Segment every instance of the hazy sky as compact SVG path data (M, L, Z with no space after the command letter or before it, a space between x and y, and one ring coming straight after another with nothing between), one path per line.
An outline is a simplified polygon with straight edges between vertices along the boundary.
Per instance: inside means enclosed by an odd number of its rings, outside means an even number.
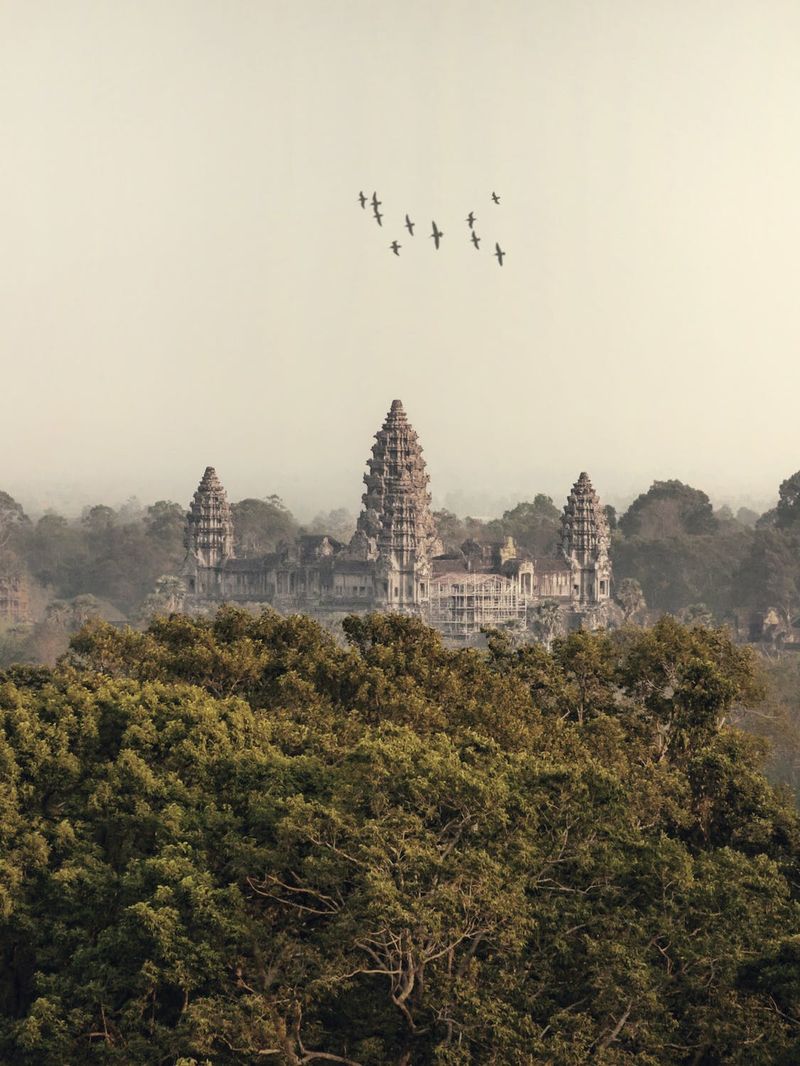
M0 485L30 504L130 496L189 499L206 464L215 465L232 498L279 492L301 516L321 507L358 507L365 458L392 398L401 397L424 445L435 497L478 511L543 490L561 499L582 468L607 500L628 497L659 477L680 477L720 497L770 499L781 479L800 467L800 270L800 4L795 0L540 0L215 0L0 0L0 358L2 362ZM383 200L383 229L355 201L361 188ZM476 252L463 220L471 208L485 244ZM446 234L438 254L428 236L432 218ZM406 210L420 225L413 239L401 227ZM508 253L502 269L490 255L496 239ZM395 236L403 246L399 259L387 247Z

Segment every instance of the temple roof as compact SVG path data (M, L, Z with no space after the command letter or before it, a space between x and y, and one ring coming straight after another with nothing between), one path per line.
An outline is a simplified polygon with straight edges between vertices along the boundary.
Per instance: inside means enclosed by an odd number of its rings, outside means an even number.
M568 562L562 557L543 557L534 559L534 569L536 573L551 573L558 572L571 573L571 568Z
M215 468L211 466L207 466L202 477L198 487L198 491L219 492L225 492L216 472Z
M581 472L568 497L562 517L562 549L567 556L577 553L587 553L595 556L608 551L610 535L607 519L602 505L587 473Z
M385 556L398 555L410 558L420 556L429 557L442 549L430 509L431 498L427 488L429 479L417 434L408 421L402 402L396 398L392 403L382 426L376 434L371 457L367 462L369 470L363 479L367 490L362 497L363 509L357 523L357 534L363 534L371 541L374 551Z
M209 562L213 559L219 560L233 555L233 525L231 512L226 493L213 467L207 466L196 490L187 515L186 537L185 541L187 549L192 552L205 554Z
M338 574L354 574L373 573L375 569L375 563L367 560L358 560L350 559L348 560L337 560L335 564L335 572Z

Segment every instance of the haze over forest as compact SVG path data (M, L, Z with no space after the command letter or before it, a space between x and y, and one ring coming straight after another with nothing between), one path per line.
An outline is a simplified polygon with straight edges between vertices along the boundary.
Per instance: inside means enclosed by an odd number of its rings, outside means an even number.
M606 501L627 502L657 478L679 478L731 503L771 506L776 484L799 464L796 422L787 402L800 384L797 260L800 232L797 49L800 7L790 2L671 5L636 2L367 3L132 2L10 3L0 12L0 124L4 132L4 165L0 168L2 419L3 486L31 510L139 498L188 500L206 463L216 465L233 499L279 493L300 517L331 507L357 508L364 459L392 397L401 396L422 439L437 501L461 512L491 513L540 491L560 502L579 470L588 469ZM504 267L467 244L464 218L472 209L490 248L498 238L508 254ZM387 217L381 230L356 204L360 188L379 191ZM426 236L433 217L446 235L438 254ZM405 211L421 223L417 237L402 240ZM398 259L387 248L395 235L405 244Z

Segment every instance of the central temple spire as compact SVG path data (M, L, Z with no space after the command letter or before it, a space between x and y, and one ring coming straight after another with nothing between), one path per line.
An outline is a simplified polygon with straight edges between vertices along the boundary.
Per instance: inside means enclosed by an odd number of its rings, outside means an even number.
M207 466L188 511L185 543L187 548L204 566L218 566L222 560L233 556L233 526L231 510L226 493L213 467Z
M573 599L581 605L596 605L609 599L611 592L611 570L609 558L610 537L609 526L603 506L586 472L581 472L570 493L562 515L562 553L571 566Z
M431 558L442 550L430 508L431 498L428 488L429 479L417 434L408 421L402 402L396 398L392 403L382 427L376 434L371 457L367 462L368 472L364 477L366 492L362 495L363 509L359 517L351 548L369 558L382 560L384 568L406 572L413 577L409 592L409 582L402 580L398 594L402 602L410 598L415 603L424 593L424 581L420 588L419 575L427 572Z
M570 493L562 515L562 539L563 551L567 557L578 556L595 559L608 553L609 545L609 527L603 507L586 472L581 472Z

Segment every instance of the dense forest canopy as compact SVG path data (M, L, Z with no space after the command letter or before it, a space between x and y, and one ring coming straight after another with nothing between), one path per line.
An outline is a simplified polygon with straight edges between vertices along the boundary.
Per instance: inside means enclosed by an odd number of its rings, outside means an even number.
M798 472L780 484L776 506L761 516L742 508L734 515L728 507L713 508L706 494L677 480L657 481L618 516L611 507L605 508L612 534L613 592L617 623L648 625L667 613L686 623L727 624L737 641L762 640L769 655L788 638L797 642L800 609L800 476ZM66 649L70 638L90 617L142 626L155 614L181 609L183 587L179 575L184 559L184 507L166 500L144 507L134 500L115 510L103 504L86 508L78 520L49 512L33 520L9 494L0 491L0 583L21 579L30 597L26 624L0 623L0 668L19 662L53 664ZM540 558L558 550L561 514L549 496L538 494L493 519L463 518L443 509L434 514L446 552L456 552L465 541L496 542L511 535L522 550ZM301 527L280 499L274 496L234 502L237 554L251 556L274 551L301 532L326 533L348 542L356 522L344 508L318 515L306 527ZM800 778L800 678L775 662L766 669L778 679L775 701L780 711L762 729L776 744L769 772L795 786ZM531 634L547 643L560 629L558 612L546 603L537 608Z
M309 619L222 609L213 620L161 617L139 632L93 621L79 633L57 669L15 667L0 676L0 953L0 1060L33 1066L93 1063L154 1064L346 1063L379 1066L423 1064L788 1064L799 1058L800 826L794 806L762 776L763 743L729 724L762 699L753 654L720 631L664 619L653 628L574 634L546 649L493 634L487 651L449 649L421 622L392 614L347 619L343 644Z

